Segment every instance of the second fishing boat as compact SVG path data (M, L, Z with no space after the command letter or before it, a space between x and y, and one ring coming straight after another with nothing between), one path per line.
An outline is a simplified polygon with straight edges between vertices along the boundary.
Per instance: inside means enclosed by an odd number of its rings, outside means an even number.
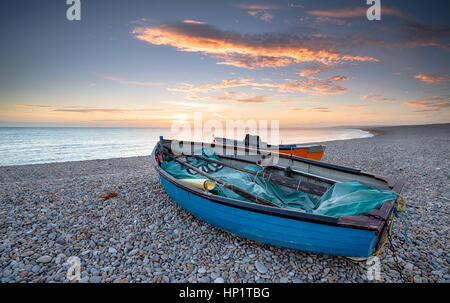
M218 144L242 147L246 147L268 151L272 151L297 157L305 158L320 161L322 157L325 150L325 145L310 145L298 144L278 145L274 145L268 144L260 139L260 137L247 134L244 140L237 140L218 137L214 137L213 141Z

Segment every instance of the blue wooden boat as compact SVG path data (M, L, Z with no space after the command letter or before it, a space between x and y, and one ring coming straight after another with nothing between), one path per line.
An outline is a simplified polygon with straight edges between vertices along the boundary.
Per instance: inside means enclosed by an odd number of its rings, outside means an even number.
M223 197L182 182L175 178L160 167L161 157L157 154L161 147L173 151L174 146L180 147L184 153L189 152L193 153L196 148L206 146L213 149L223 163L241 168L250 163L260 164L271 157L271 153L252 149L218 144L168 140L161 138L160 142L154 149L151 157L153 164L159 175L164 189L173 200L194 216L214 226L243 237L269 244L307 252L362 258L370 257L380 247L388 233L390 224L393 219L396 201L388 201L380 208L363 215L334 217L307 213L295 210L281 208ZM266 172L271 174L270 181L277 182L277 178L281 179L280 186L301 188L312 195L319 196L335 183L355 180L378 189L388 189L399 193L403 185L403 182L377 176L354 169L288 155L278 154L277 163L272 163L266 167Z

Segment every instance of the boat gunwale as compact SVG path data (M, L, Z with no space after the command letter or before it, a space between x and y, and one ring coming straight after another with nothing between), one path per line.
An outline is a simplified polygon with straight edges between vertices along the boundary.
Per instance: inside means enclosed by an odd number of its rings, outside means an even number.
M313 152L324 152L326 148L326 145L320 144L313 144L315 143L305 145L300 143L293 144L280 144L278 145L268 144L264 147L256 147L264 151L288 150L299 150L303 149L307 150L307 153L314 153L309 150L312 149L321 149ZM235 146L243 148L248 148L252 149L255 146L246 146L244 141L225 138L219 137L214 137L214 140L212 144L221 145L227 145L227 144L222 143L214 141L218 139L218 141L225 140L230 142L228 145Z
M181 182L162 169L158 164L156 160L155 153L157 148L156 144L151 155L151 160L153 165L161 176L178 187L191 193L209 200L213 202L223 204L228 206L261 213L274 216L303 221L346 228L351 228L375 231L375 234L383 234L385 231L394 208L395 200L385 202L381 208L373 210L368 214L364 214L353 216L342 216L338 218L329 216L314 214L292 210L273 207L220 196L205 192ZM377 179L387 183L388 187L394 191L399 193L404 183L403 181L387 177L382 177L355 169L322 162L298 157L280 154L281 157L307 163L338 170L349 173L357 174ZM182 143L209 145L213 147L225 145L214 143L206 143L190 141L173 140L163 139L163 142L168 143L174 141ZM247 152L253 151L260 155L262 151L244 147L234 146L234 149L244 150ZM238 161L247 160L233 158L234 160Z

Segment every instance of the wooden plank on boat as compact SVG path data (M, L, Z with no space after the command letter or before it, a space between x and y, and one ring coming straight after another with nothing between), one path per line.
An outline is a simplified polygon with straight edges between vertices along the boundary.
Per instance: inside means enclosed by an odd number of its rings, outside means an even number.
M373 230L378 234L382 233L387 225L392 214L393 210L395 206L395 201L386 201L380 209L375 209L371 211L367 214L363 214L355 216L343 216L339 217L338 221L338 225L349 227L359 228Z

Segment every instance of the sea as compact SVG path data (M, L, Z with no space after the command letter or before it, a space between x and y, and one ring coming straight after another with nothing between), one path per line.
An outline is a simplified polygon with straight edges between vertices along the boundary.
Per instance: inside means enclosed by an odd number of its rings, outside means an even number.
M97 128L75 127L0 127L0 166L23 165L45 163L128 157L150 155L160 136L177 139L190 140L200 137L203 142L212 142L213 132L207 132L175 133L169 128ZM369 132L358 129L348 128L286 128L278 130L277 136L268 134L260 134L263 140L272 144L280 144L309 143L358 138L367 138L373 136ZM235 131L235 135L227 136L236 139L243 140L242 132Z

